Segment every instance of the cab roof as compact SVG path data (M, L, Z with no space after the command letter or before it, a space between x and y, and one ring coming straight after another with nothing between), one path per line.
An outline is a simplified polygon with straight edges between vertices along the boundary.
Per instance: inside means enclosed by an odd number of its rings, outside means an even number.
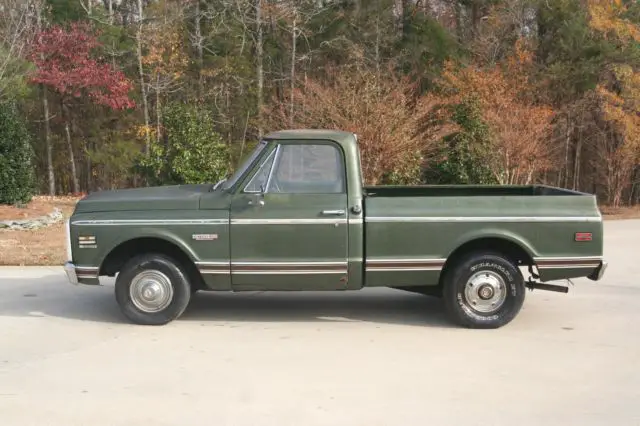
M345 131L324 129L293 129L291 130L283 130L270 133L264 136L264 139L307 139L311 140L324 139L328 139L343 144L353 142L356 137L354 133Z

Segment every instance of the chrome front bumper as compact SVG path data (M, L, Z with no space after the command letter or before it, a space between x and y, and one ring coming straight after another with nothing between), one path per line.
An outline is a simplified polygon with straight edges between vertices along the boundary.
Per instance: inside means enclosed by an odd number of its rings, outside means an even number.
M76 269L75 265L71 262L66 262L64 265L64 269L67 276L68 280L70 283L75 285L79 284L78 278L76 273Z
M96 285L100 284L99 279L99 267L93 266L76 266L72 261L67 261L64 265L64 269L67 276L69 282L75 285L79 284Z

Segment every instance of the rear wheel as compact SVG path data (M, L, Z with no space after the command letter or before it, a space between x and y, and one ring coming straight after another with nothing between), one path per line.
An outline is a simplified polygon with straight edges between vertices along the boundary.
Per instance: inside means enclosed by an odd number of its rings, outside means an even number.
M443 294L445 305L451 319L458 324L470 328L497 328L505 325L513 320L519 312L524 302L525 294L524 278L516 265L503 255L497 253L475 252L462 258L445 274Z
M126 263L118 275L115 286L115 293L117 302L124 315L134 323L145 325L163 325L181 316L189 303L192 292L187 273L179 263L170 257L162 254L144 254L135 257Z

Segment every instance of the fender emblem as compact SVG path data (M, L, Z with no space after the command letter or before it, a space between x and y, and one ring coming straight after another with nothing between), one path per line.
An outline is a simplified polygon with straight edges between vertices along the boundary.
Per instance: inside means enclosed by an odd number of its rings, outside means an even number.
M193 234L192 237L193 240L202 241L210 241L218 239L218 235L216 234Z

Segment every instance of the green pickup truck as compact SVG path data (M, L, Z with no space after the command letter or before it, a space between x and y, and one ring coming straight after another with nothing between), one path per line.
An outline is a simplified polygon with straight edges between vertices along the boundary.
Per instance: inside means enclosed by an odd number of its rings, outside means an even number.
M603 221L593 195L546 186L363 186L357 138L353 133L329 130L289 130L267 134L233 176L215 184L181 185L95 192L79 201L67 225L68 261L64 267L70 283L96 285L101 276L115 276L115 298L125 316L134 324L163 325L181 316L195 291L302 291L359 290L372 287L388 287L441 297L451 320L469 328L498 328L510 322L520 312L527 288L566 292L568 287L545 282L584 277L599 281L608 265L603 259Z

